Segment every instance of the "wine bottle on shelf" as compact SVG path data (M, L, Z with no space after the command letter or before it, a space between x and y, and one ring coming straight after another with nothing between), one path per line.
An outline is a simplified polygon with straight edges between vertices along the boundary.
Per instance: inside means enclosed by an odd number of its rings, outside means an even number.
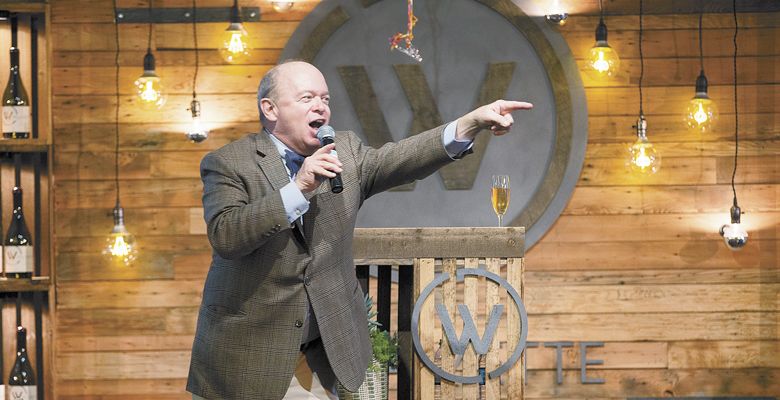
M8 382L7 391L8 400L35 400L37 397L37 390L34 369L31 363L27 352L26 339L27 330L20 325L17 329L17 347L16 358L11 371Z
M10 49L10 75L2 99L2 123L3 137L9 139L25 139L30 137L31 127L30 102L26 91L23 86L19 68L19 51L16 41L16 18L12 18L12 46Z
M13 200L14 206L13 213L4 242L4 264L7 278L31 278L34 268L34 253L32 245L32 238L25 222L22 209L22 189L19 187L14 187L13 192Z

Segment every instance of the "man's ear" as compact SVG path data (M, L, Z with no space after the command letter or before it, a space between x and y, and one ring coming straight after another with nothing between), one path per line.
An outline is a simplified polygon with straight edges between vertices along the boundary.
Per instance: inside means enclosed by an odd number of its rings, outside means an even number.
M277 112L277 108L271 100L267 98L263 98L261 101L261 110L267 120L274 122L276 122L278 118Z

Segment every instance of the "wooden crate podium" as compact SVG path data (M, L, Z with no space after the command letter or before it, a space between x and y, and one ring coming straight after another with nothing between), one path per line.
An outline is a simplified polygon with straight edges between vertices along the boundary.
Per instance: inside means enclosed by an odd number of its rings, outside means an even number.
M487 321L495 305L503 304L503 311L488 352L482 361L486 375L506 362L520 343L521 329L521 317L518 309L508 292L493 280L467 273L462 281L456 281L456 272L460 270L477 269L500 276L523 299L523 283L524 227L504 227L497 228L356 228L353 251L358 277L364 290L368 291L369 265L377 265L378 277L377 297L378 321L389 327L390 315L391 272L396 265L398 272L397 324L400 349L397 383L397 398L422 400L445 399L464 399L515 400L523 398L523 380L524 356L499 377L484 379L484 385L456 383L437 378L415 352L412 340L412 315L414 306L423 291L437 277L442 278L444 273L449 274L449 278L435 286L422 304L418 321L419 343L431 362L455 376L474 376L479 374L480 364L472 343L468 345L461 360L457 360L451 350L436 305L445 305L458 339L462 339L464 323L458 305L465 305L473 319L477 334L481 338L485 337Z

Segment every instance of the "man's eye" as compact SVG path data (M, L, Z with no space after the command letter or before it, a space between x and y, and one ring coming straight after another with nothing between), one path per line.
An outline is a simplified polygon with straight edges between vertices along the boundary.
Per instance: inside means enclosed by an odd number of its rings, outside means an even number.
M322 98L322 102L326 104L329 104L330 99L331 98L326 96Z
M310 95L306 95L301 98L301 101L306 102L310 102L313 98L314 97Z

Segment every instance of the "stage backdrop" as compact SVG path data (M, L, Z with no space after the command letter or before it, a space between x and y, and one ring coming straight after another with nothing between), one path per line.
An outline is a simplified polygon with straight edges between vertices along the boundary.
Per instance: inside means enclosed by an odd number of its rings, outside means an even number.
M357 224L367 227L464 226L494 226L498 222L490 203L491 174L509 174L511 183L511 202L504 221L527 227L529 247L543 235L557 218L571 195L582 167L587 139L587 106L576 63L561 36L547 25L535 22L511 1L433 0L419 3L414 11L418 19L414 43L425 61L420 63L397 51L389 51L388 37L398 31L406 31L407 9L396 1L333 0L321 2L298 27L283 50L280 60L296 58L314 62L325 74L331 93L332 124L335 128L359 131L365 142L377 147L387 141L396 141L455 119L476 107L500 98L530 101L535 105L532 111L515 113L516 123L509 135L497 139L489 134L479 136L472 155L415 184L377 196L362 207Z

